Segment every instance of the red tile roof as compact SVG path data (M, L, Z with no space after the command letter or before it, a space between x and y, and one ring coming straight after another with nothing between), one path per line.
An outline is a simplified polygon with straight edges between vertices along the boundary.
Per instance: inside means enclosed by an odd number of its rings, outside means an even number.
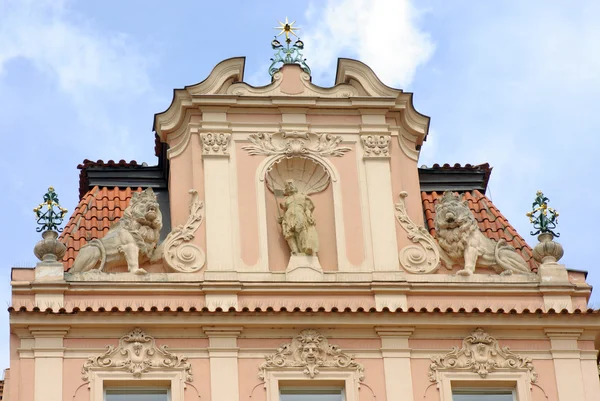
M537 265L532 256L532 250L522 237L518 234L508 221L493 204L489 199L478 190L462 193L462 199L466 200L478 223L480 230L488 237L496 241L504 239L520 253L533 271L537 271ZM434 220L435 216L435 205L442 194L437 192L426 193L422 192L421 196L422 198L426 222L426 225L432 235L435 236Z
M67 248L63 261L67 270L72 266L75 258L80 248L90 240L101 237L108 231L110 227L120 219L132 196L132 192L140 192L142 188L133 189L129 188L122 189L118 188L109 189L105 187L101 188L95 186L84 194L75 210L71 216L60 237Z

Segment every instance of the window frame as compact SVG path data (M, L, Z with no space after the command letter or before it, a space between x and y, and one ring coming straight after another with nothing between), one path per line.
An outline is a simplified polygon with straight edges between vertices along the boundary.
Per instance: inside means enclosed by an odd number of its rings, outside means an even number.
M470 386L465 387L452 387L452 395L454 396L455 391L463 392L462 395L471 393L477 395L498 395L498 393L491 394L487 394L485 390L496 392L502 391L507 393L510 391L512 397L512 401L517 401L516 389L503 386L501 387L486 387Z
M170 387L164 386L155 386L157 385L149 386L140 386L138 382L136 381L135 385L130 386L126 384L130 382L124 382L122 386L109 385L104 387L103 392L103 401L106 401L106 396L108 391L121 390L125 390L128 392L134 393L137 391L147 391L166 392L167 401L171 401L171 394Z
M131 373L126 371L108 370L100 370L94 369L89 372L90 401L105 401L105 390L123 387L143 389L167 389L168 401L184 401L185 376L183 371L163 370L154 370L150 372L143 373L140 378L134 378ZM163 386L156 385L156 382L166 382L170 384Z
M313 378L309 378L302 370L285 368L285 370L270 370L266 371L265 375L266 401L280 401L280 388L287 388L309 389L314 388L330 388L342 389L343 401L359 401L359 396L358 392L359 384L358 374L354 371L348 371L328 370L325 368L321 368L319 374ZM293 385L286 385L285 382L293 382ZM341 383L332 386L332 382ZM319 383L323 384L320 387Z
M279 392L278 396L281 401L281 391L284 390L294 391L295 390L309 391L330 390L339 390L342 397L342 401L346 401L346 396L345 387L341 385L340 386L330 385L317 386L313 385L306 386L296 385L286 386L279 386ZM293 392L289 394L294 394ZM320 393L323 394L325 393Z
M507 372L501 371L490 372L485 379L478 374L473 372L439 371L439 383L440 401L453 401L453 390L462 390L467 389L476 391L488 389L503 390L512 390L514 401L532 401L530 387L526 372L521 371Z

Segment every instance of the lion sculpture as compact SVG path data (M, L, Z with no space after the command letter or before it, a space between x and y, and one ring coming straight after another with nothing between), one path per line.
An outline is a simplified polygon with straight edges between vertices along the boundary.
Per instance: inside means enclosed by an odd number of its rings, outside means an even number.
M145 270L139 267L140 263L159 258L157 246L162 226L162 217L156 197L152 189L149 188L141 192L134 193L130 204L125 210L121 219L100 239L93 239L81 248L70 271L75 272L84 272L95 269L102 271L107 268L127 265L129 272L136 274L146 274Z
M461 201L459 197L449 192L445 192L435 208L436 212L434 219L437 241L442 251L440 255L448 267L464 261L464 268L456 273L460 275L472 275L477 267L491 267L497 272L503 275L530 273L530 269L521 256L503 239L497 242L487 237L481 232L473 215L466 201Z

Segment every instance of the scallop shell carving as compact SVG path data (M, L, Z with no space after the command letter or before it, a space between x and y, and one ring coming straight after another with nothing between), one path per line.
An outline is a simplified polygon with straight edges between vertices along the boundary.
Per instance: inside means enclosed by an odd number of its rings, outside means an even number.
M266 183L269 190L277 195L282 194L287 180L293 179L299 192L309 195L320 192L326 189L330 181L330 176L326 169L320 164L308 158L296 157L291 158L284 158L273 164L266 173Z

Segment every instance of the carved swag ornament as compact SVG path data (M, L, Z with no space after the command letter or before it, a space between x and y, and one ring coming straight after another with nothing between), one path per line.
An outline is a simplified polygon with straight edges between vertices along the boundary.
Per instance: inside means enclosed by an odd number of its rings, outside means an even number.
M288 157L313 155L311 156L342 156L352 148L347 147L340 147L339 145L342 141L342 137L329 134L320 134L292 132L291 133L281 132L275 134L263 133L251 134L248 138L252 145L243 146L243 149L248 151L250 155L280 155Z
M187 357L173 354L167 351L167 346L156 347L154 338L145 334L141 328L136 328L127 335L120 338L118 347L108 346L105 352L99 355L88 358L82 369L82 379L87 382L89 378L90 371L102 369L123 370L130 372L136 378L140 378L142 374L151 370L162 369L183 370L185 373L185 381L190 382L193 380L192 369L191 365L187 362Z
M499 370L521 370L526 371L529 382L534 384L537 380L537 374L530 358L523 357L514 353L507 347L500 347L497 340L488 334L481 328L477 328L473 333L465 338L461 348L453 347L452 351L442 356L432 357L429 372L429 377L431 382L439 382L439 372L448 370L455 371L470 371L478 374L482 378L486 378L489 373Z
M266 360L259 368L259 378L265 381L266 371L279 368L303 368L303 373L312 378L319 374L319 369L323 367L353 370L357 372L359 381L364 380L364 369L363 365L355 361L353 357L341 351L338 346L329 344L326 338L316 330L308 329L301 332L298 336L294 337L291 343L284 344L278 348L276 353L265 356Z

